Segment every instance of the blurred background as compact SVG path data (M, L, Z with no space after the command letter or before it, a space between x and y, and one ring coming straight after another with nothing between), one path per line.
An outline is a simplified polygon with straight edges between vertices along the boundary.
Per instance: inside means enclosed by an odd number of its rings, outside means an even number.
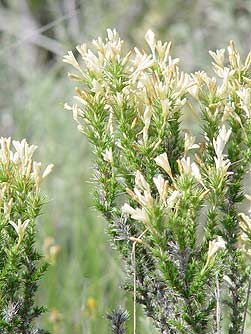
M104 315L120 304L132 310L132 298L122 291L123 277L118 256L110 247L105 232L105 223L92 206L91 188L89 183L92 173L92 153L84 136L78 133L71 114L63 109L64 102L72 100L74 85L66 78L69 67L62 63L62 56L78 44L89 41L98 36L104 36L106 28L115 27L125 41L126 47L137 46L144 46L144 35L148 28L154 30L160 40L173 40L173 56L181 58L181 68L187 71L209 69L210 61L207 50L226 47L230 39L234 39L238 48L244 55L251 47L251 0L122 0L0 0L0 136L11 136L15 139L27 138L30 142L39 146L36 158L45 164L54 163L55 169L46 182L43 189L48 196L48 202L39 221L39 247L52 264L42 282L38 297L40 302L47 304L49 310L40 320L43 327L52 330L52 334L102 334L111 333ZM145 318L139 308L138 315L139 333L156 334L149 320ZM130 324L128 333L132 333Z

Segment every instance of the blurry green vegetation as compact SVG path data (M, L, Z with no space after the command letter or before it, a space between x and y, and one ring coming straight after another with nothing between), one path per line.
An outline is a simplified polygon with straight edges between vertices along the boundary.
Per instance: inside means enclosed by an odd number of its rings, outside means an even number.
M44 213L40 218L40 247L43 248L45 238L52 237L61 250L42 283L39 296L48 306L48 312L41 320L44 326L53 329L53 334L80 334L109 333L108 324L104 315L120 303L131 310L132 298L122 293L123 276L118 255L110 249L105 232L105 224L92 207L91 187L88 181L92 176L91 151L83 137L76 132L72 115L63 109L63 102L69 100L70 92L69 83L65 76L66 69L61 61L63 55L77 44L90 40L98 35L104 35L106 27L116 27L127 44L144 45L143 37L147 29L151 27L162 40L172 40L174 45L173 54L181 58L181 67L191 71L198 70L208 63L208 50L225 47L230 39L234 39L239 50L245 52L251 47L250 33L251 7L249 0L196 0L192 1L178 0L127 0L121 1L111 0L1 0L0 8L0 136L11 136L15 139L26 137L29 141L39 146L39 155L37 159L47 163L54 163L56 167L46 182L44 192L48 193L48 203ZM148 320L140 316L139 333L154 333Z

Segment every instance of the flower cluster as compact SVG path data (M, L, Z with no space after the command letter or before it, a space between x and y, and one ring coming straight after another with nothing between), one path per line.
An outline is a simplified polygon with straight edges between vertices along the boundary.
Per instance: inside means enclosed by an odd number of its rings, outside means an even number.
M28 145L24 138L21 142L2 137L0 140L0 234L1 238L0 251L0 332L5 334L21 332L29 334L35 331L33 320L43 312L43 307L34 306L34 295L37 289L39 279L46 269L46 265L39 262L41 257L34 247L36 231L35 230L35 219L39 214L44 201L39 191L41 182L51 172L53 165L49 165L42 173L42 168L41 163L33 160L33 154L36 149L35 145Z
M213 61L213 69L218 77L210 77L204 72L186 74L179 69L179 59L170 56L171 43L158 41L151 29L144 35L151 52L136 48L124 54L120 37L116 31L108 29L105 41L99 38L92 43L94 51L84 45L76 47L83 61L78 61L71 51L64 57L64 61L72 65L78 72L69 74L70 78L77 81L75 105L65 104L65 108L72 111L79 130L85 134L91 142L96 158L96 206L106 217L112 244L120 251L127 266L128 281L125 285L126 289L133 290L138 302L144 305L146 314L152 318L162 333L218 333L222 325L220 309L229 314L227 326L230 334L241 334L245 319L246 294L248 287L248 266L238 246L240 229L246 231L247 220L245 214L239 215L239 204L243 201L242 184L251 156L251 111L250 70L251 58L250 53L243 64L232 41L228 48L228 66L225 65L225 50L210 51ZM183 128L183 116L188 113L191 106L199 114L198 129L199 143L191 129ZM231 284L226 287L223 277L228 277ZM221 296L229 296L224 304ZM131 256L132 247L136 257Z

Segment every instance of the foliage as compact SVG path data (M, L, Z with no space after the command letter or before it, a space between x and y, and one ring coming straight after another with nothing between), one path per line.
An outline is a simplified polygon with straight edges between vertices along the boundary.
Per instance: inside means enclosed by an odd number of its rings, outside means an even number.
M118 307L118 308L112 311L111 314L108 314L107 317L112 323L112 329L114 334L125 334L126 329L125 328L124 323L129 319L129 315L127 311L120 307Z
M16 152L11 151L11 138L2 138L0 142L1 143L0 156L0 235L1 239L0 250L0 332L3 334L20 334L47 333L46 331L34 328L34 320L44 312L44 306L36 306L35 299L35 294L38 288L39 280L46 270L47 265L35 248L36 234L36 218L40 214L42 206L44 202L44 198L40 193L40 185L44 178L51 172L53 165L49 165L42 174L41 169L41 163L34 161L32 157L36 147L33 145L29 146L25 140L12 142Z
M38 292L39 303L48 305L48 312L39 320L42 328L59 327L52 332L61 334L76 333L109 333L103 314L115 307L118 302L130 309L130 295L117 288L124 279L119 267L120 260L115 252L108 245L104 231L105 225L92 207L91 186L88 181L92 172L90 165L91 151L84 140L80 140L80 134L74 131L74 124L62 110L61 100L70 100L72 83L67 83L63 77L65 69L61 64L61 56L81 40L90 40L110 26L115 26L126 41L126 48L137 43L140 47L144 46L143 36L148 27L153 27L160 38L172 40L175 46L174 51L182 60L182 68L193 71L202 68L207 68L209 64L207 50L219 48L231 39L235 40L239 50L244 54L250 47L249 27L251 14L249 0L226 1L218 0L178 1L168 0L139 1L91 0L80 1L74 0L1 0L0 5L0 37L1 43L0 62L0 132L2 136L11 136L15 138L27 138L30 142L39 144L40 148L36 154L37 159L48 163L52 161L57 166L52 178L44 182L43 188L50 200L39 221L37 247L43 252L43 244L52 237L61 250L54 265L50 266ZM137 313L139 333L155 333L147 317L141 317L140 306ZM96 313L91 317L87 302L93 296L96 301ZM197 129L197 117L189 112L185 115L193 129ZM245 177L246 191L250 189L250 178ZM128 332L131 332L132 316L128 323ZM74 271L74 275L65 275L65 267L69 273ZM60 320L56 320L56 310L61 315Z
M125 288L136 291L137 301L143 305L148 316L152 318L162 333L214 333L222 329L222 308L229 314L228 333L242 333L245 319L249 269L238 241L241 229L239 221L239 204L243 202L242 181L248 170L251 151L250 70L251 58L250 54L242 61L232 41L228 47L228 66L225 62L223 49L210 53L214 61L213 68L218 78L208 76L205 72L197 72L190 75L180 71L178 65L179 60L170 56L171 43L156 41L154 33L150 30L146 33L145 38L150 48L150 54L135 48L127 53L122 50L123 42L116 31L108 29L105 41L100 38L93 40L94 52L84 44L77 46L77 50L82 57L83 67L71 51L63 59L76 69L78 73L69 73L69 77L78 82L76 102L73 106L65 105L66 109L71 110L81 132L85 134L91 143L96 159L95 181L97 185L95 204L108 221L108 231L113 245L118 249L126 264L128 281ZM182 127L182 120L190 104L194 110L200 110L201 142L197 143L191 131ZM135 260L132 254L135 250Z

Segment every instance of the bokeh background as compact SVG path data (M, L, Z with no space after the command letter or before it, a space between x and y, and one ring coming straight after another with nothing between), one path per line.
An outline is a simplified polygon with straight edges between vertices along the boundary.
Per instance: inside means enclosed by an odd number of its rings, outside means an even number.
M181 66L186 72L210 68L210 60L207 50L225 47L231 38L235 41L238 48L244 55L251 47L251 0L245 0L80 0L0 0L0 135L20 139L24 137L40 147L35 157L45 164L54 163L56 168L45 183L43 190L48 196L48 202L39 221L39 237L38 246L48 258L52 264L42 282L38 297L40 302L47 304L49 310L40 320L43 327L52 330L52 334L102 334L111 333L104 315L120 304L132 310L132 298L122 291L123 277L118 256L109 246L105 231L105 223L92 206L91 186L89 182L92 174L92 153L85 138L77 131L71 114L63 109L64 102L72 100L74 86L67 78L68 67L62 61L62 56L81 42L89 41L98 36L104 36L106 28L115 27L120 33L127 47L134 46L144 46L144 35L148 28L153 29L160 39L173 41L173 55L181 59ZM155 333L149 320L145 318L139 308L138 313L139 333ZM131 321L128 333L132 333Z

